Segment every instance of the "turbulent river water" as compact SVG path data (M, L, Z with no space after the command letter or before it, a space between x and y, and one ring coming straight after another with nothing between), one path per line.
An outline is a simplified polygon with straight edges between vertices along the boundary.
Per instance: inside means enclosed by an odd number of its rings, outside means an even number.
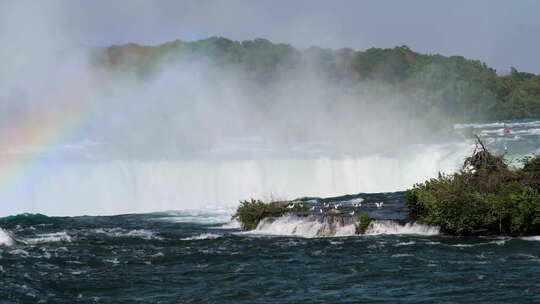
M502 237L451 237L440 234L438 228L415 223L406 223L407 212L403 192L381 192L368 194L362 193L325 198L311 197L302 200L315 207L311 213L287 216L262 221L254 232L242 232L231 218L235 206L225 205L186 210L110 216L82 216L66 217L25 214L0 218L0 303L383 303L470 303L540 303L540 236L518 238ZM512 130L511 135L501 136L502 122L473 125L492 148L501 151L508 150L511 159L537 151L540 141L540 121L529 120L508 122ZM354 228L347 215L337 220L318 213L318 208L329 203L342 205L345 212L367 212L377 219L364 236L354 235ZM49 200L58 197L38 187L33 190L33 198ZM444 155L464 155L471 150L467 148L460 152L452 152ZM97 197L84 192L84 201ZM465 131L468 125L458 125L456 131Z

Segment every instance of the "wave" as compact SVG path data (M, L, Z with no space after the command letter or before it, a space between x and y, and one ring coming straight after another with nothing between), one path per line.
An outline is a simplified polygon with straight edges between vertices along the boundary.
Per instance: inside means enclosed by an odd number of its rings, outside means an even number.
M376 220L367 228L366 234L370 235L389 234L404 234L427 235L437 235L441 232L439 227L415 222L412 222L401 224L397 222L389 220Z
M468 127L472 127L481 129L486 128L494 128L501 127L505 124L512 128L513 127L540 127L540 121L538 120L535 120L531 121L499 121L483 123L472 123L456 124L454 125L454 129L463 129Z
M315 237L355 236L355 224L352 217L308 215L310 216L285 215L277 218L266 218L261 221L255 230L248 232L250 234L276 235L289 236L297 236L310 238ZM439 227L427 225L415 222L402 224L389 220L374 220L367 230L365 235L397 234L438 235L440 230Z
M526 237L521 237L520 239L528 241L540 241L540 236L530 236Z
M355 227L351 217L320 216L312 215L306 217L302 217L294 215L285 215L277 218L266 218L261 221L255 230L248 232L252 234L277 235L311 237L340 236L349 236L354 235Z
M99 234L104 234L110 237L132 237L141 238L147 240L155 239L160 240L163 239L158 236L153 232L149 230L143 229L127 230L120 228L99 228L92 230L92 233Z
M351 205L358 203L362 203L365 199L363 198L355 198L348 200L343 202L343 203L347 203Z
M236 219L233 219L233 220L218 227L212 227L215 229L239 229L242 227L241 222Z
M54 233L40 234L35 237L31 238L23 238L19 239L19 241L27 245L33 245L45 243L58 242L70 242L72 241L72 237L68 234L65 232L56 232L58 233Z
M230 221L235 209L231 208L220 208L212 209L212 207L208 207L208 209L202 210L192 210L170 211L163 212L157 213L165 216L158 219L160 220L178 223L187 223L210 224L221 224L230 222Z
M221 234L207 233L202 233L202 234L190 237L180 239L183 240L200 240L215 239L223 236Z
M7 231L0 228L0 246L4 245L5 246L10 246L14 244L14 241L10 235Z

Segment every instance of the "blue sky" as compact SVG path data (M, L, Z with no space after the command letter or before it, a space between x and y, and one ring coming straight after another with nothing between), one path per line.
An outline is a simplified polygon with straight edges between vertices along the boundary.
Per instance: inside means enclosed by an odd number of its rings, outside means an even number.
M513 1L483 0L430 1L424 0L396 1L381 0L375 1L325 1L321 0L299 1L274 0L270 1L227 0L205 1L146 1L142 0L120 1L73 1L43 1L41 5L55 4L56 16L61 18L62 24L68 30L66 34L82 43L105 45L115 43L135 42L145 44L154 44L176 39L187 40L201 39L211 36L222 36L237 40L242 40L263 37L273 41L289 43L299 47L314 45L335 48L348 47L361 50L371 47L392 47L398 45L408 45L414 50L425 53L440 53L446 55L459 55L484 61L501 72L508 71L511 65L522 71L540 73L539 49L540 45L540 1L530 0ZM27 9L28 15L41 14L41 10Z

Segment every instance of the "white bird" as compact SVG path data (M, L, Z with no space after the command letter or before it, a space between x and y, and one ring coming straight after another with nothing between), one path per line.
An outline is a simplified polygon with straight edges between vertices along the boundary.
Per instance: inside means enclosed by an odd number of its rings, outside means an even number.
M295 207L295 204L292 204L286 207L289 209L291 209Z
M318 212L323 213L323 210L321 209L318 210L320 211Z
M355 214L355 213L354 209L353 211L348 214L353 215Z
M315 210L315 206L314 206L310 208L310 211L314 211Z
M337 209L339 209L341 207L341 203L339 203L333 206Z
M327 208L331 205L329 203L325 203L324 206L326 208Z
M378 208L382 208L384 203L382 202L378 202L380 203L376 203L376 207Z

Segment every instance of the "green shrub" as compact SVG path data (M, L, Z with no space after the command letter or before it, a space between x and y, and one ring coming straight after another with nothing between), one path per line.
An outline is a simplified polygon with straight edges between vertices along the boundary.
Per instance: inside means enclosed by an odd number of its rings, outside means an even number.
M255 229L261 220L268 217L277 217L289 212L302 212L308 210L308 205L301 203L294 203L287 201L276 201L267 203L260 200L249 199L251 200L240 201L240 205L233 217L233 219L237 219L242 225L242 230L251 230ZM293 208L289 208L292 204Z
M368 214L362 214L354 218L356 223L355 226L355 233L358 234L365 234L365 233L369 227L373 220Z
M540 233L540 161L538 157L530 158L525 161L523 169L509 169L502 156L494 156L483 146L465 161L463 169L452 175L439 174L438 178L431 179L423 183L417 184L407 191L406 198L411 218L430 224L440 225L442 232L459 235L480 234L507 235L524 235Z

